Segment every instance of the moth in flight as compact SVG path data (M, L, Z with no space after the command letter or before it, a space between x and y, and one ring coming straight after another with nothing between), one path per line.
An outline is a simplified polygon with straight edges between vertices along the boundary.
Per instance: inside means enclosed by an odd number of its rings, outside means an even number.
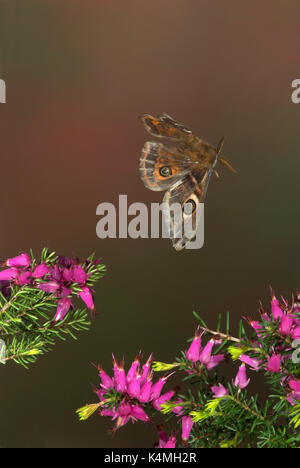
M218 161L232 171L236 172L226 158L220 155L225 139L221 140L217 147L205 141L193 134L191 130L165 113L156 117L146 114L139 117L145 129L153 136L165 140L168 145L158 142L150 141L146 142L142 150L139 167L142 181L147 188L154 191L166 191L163 201L169 209L170 233L174 248L179 251L185 248L187 244L194 239L197 228L197 213L200 203L204 202L210 178L213 172L218 176L216 166ZM171 205L175 203L181 205L180 217L172 215ZM193 234L185 233L183 228L184 224L188 220L193 224Z

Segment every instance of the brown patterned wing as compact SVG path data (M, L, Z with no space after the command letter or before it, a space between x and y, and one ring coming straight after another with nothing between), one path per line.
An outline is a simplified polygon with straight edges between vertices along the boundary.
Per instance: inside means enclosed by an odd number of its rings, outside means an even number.
M166 190L170 187L177 181L184 177L186 173L194 168L197 168L197 162L191 161L190 157L177 149L178 148L169 148L161 143L153 142L146 142L142 150L139 167L142 180L147 188L154 191L159 191Z
M139 117L145 129L153 136L163 138L167 138L176 141L182 140L186 140L192 134L191 130L168 115L164 113L160 116L154 117L148 114L144 114Z
M198 227L200 204L204 202L209 182L212 172L212 168L208 169L202 169L190 171L181 179L169 188L164 197L164 201L166 204L166 210L165 214L170 224L170 236L172 240L174 248L179 251L185 248L188 243L194 239ZM189 235L184 230L187 225L192 226L192 231ZM179 211L174 210L172 207L173 203L180 207Z

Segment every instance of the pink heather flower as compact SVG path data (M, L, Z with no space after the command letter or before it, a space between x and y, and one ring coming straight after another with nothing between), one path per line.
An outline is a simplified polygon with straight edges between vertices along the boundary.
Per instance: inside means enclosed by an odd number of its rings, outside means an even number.
M153 406L157 411L161 411L161 405L165 403L170 400L174 396L175 392L175 390L170 390L159 397L157 400L153 401Z
M240 357L240 361L250 366L253 370L257 371L259 369L261 361L258 360L254 358L252 358L245 354L242 354Z
M211 389L214 394L214 398L220 398L225 396L229 394L229 391L225 389L225 387L221 384L219 382L218 386L212 386Z
M43 278L43 277L50 272L49 267L44 263L41 264L36 266L33 272L32 277L38 279Z
M46 283L40 283L38 284L38 288L45 292L49 293L53 293L57 291L60 287L59 283L56 281L50 281Z
M282 335L286 336L290 335L292 328L294 319L293 318L290 314L283 314L283 315L281 318L279 327L279 331Z
M114 375L114 379L115 389L118 391L116 392L125 393L127 388L126 381L125 371L124 370L123 363L118 364L114 356L113 355Z
M287 396L287 401L292 405L296 404L295 403L295 400L299 401L300 399L300 380L291 379L289 382L289 385L291 389L291 391Z
M52 279L60 283L62 280L62 272L58 265L53 265L50 270L51 278Z
M212 355L207 365L206 366L207 370L210 370L217 366L220 362L222 362L224 358L224 354L222 354Z
M17 280L18 285L22 286L31 283L31 280L32 276L31 271L23 271L19 276Z
M168 437L163 429L162 425L159 425L158 428L158 433L159 441L157 446L155 447L160 448L164 448L165 445L168 439Z
M58 303L57 307L57 311L54 318L54 321L58 321L63 320L63 319L69 310L72 304L72 298L66 297L64 298L59 300Z
M210 339L201 352L199 358L200 362L205 365L209 364L209 363L211 359L211 354L214 344L215 344L214 339Z
M87 279L87 275L83 268L82 269L81 265L74 265L72 271L72 280L77 283L81 283L79 284L85 283Z
M298 326L294 328L291 333L291 338L292 336L293 340L300 339L300 326Z
M150 398L152 386L152 375L149 371L149 373L144 383L142 384L139 397L139 401L145 403L150 401Z
M136 357L131 366L127 374L126 380L128 384L136 375L137 370L138 370L140 365L140 361L142 357L141 352L136 356Z
M65 282L71 282L72 280L73 274L72 269L66 268L65 267L62 271L62 276Z
M142 367L143 371L142 372L141 383L144 383L148 375L149 371L151 367L151 365L153 358L151 353L147 361Z
M258 321L250 319L251 318L247 318L247 321L251 327L255 330L258 337L262 336L260 335L262 334L258 331L261 330L263 328L261 324Z
M198 328L195 333L194 339L193 340L189 348L186 352L186 358L190 361L196 362L200 359L199 358L201 347L201 335L199 332L199 328Z
M189 439L190 433L194 423L191 417L192 416L183 416L181 420L182 426L182 439L183 441L187 441Z
M22 267L26 268L30 265L31 261L31 260L30 256L26 253L21 253L21 254L15 257L8 259L5 263L7 266L12 267Z
M13 268L9 268L4 270L0 272L0 280L5 280L9 281L14 280L18 277L19 273L19 272L16 267L15 269L13 266Z
M164 376L158 380L155 384L153 384L150 397L151 397L151 400L155 400L159 398L163 387L164 386L166 381L173 373L170 374L165 376Z
M79 294L80 298L83 300L86 305L90 310L94 311L94 304L92 295L90 289L86 286L82 288L82 290Z
M99 374L101 381L101 387L105 389L115 388L114 387L114 383L112 378L105 372L101 366L98 366Z
M291 389L300 394L300 380L292 379L289 381L289 385Z
M269 372L278 373L280 372L281 362L281 356L278 354L273 354L272 356L268 358L267 367L267 369Z
M133 419L140 420L144 422L149 422L150 420L150 418L149 417L141 406L132 405L131 410L131 416Z
M173 435L168 438L168 437L165 432L162 428L161 424L159 427L158 425L158 431L159 441L157 445L154 447L159 448L175 448L176 446L176 437Z
M271 302L271 310L273 317L273 318L275 321L283 316L283 312L279 305L279 302L275 296L273 296Z
M128 385L127 391L128 395L134 398L138 399L140 395L141 384L140 379L141 381L141 376L137 371L135 376L131 379L129 384Z
M171 436L170 437L166 443L164 447L165 448L169 448L171 449L176 447L176 439L175 435Z
M182 405L179 404L183 402L183 400L181 399L179 399L175 401L172 402L178 405L177 406L173 408L172 412L178 416L183 414L182 413L184 412L184 409Z
M235 379L234 384L235 386L240 388L241 389L247 387L250 381L250 377L247 381L246 370L246 365L244 364L242 364L239 368L238 372Z

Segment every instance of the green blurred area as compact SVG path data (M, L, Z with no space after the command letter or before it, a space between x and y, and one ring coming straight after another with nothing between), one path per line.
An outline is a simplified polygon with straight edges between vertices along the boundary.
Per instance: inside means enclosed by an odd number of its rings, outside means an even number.
M268 0L241 2L237 0L141 2L137 0L118 1L30 0L23 2L1 0L0 5L0 78L6 79L8 104L0 105L1 161L1 259L32 248L37 254L45 245L63 255L87 256L94 250L107 266L108 272L97 288L96 303L98 314L90 332L81 334L78 341L59 344L27 371L13 364L0 368L0 397L1 401L0 446L79 447L129 447L152 446L156 439L156 428L137 423L121 429L113 439L105 432L110 426L110 421L94 416L84 424L77 421L75 408L96 400L89 383L98 383L97 373L91 363L101 363L108 371L111 367L111 353L131 361L141 348L146 358L153 350L157 359L168 363L182 350L197 325L191 310L196 310L213 328L220 312L231 311L233 332L240 316L255 316L260 298L268 306L269 285L289 299L299 286L299 117L300 107L291 102L291 83L299 74L299 1ZM96 237L96 207L101 201L117 202L119 194L128 194L128 201L160 202L163 194L147 191L139 179L138 162L141 147L148 137L136 117L144 112L153 114L167 112L190 127L200 136L215 144L226 134L225 152L238 172L237 176L220 167L221 178L211 180L205 207L205 246L199 250L176 253L168 240L101 240Z

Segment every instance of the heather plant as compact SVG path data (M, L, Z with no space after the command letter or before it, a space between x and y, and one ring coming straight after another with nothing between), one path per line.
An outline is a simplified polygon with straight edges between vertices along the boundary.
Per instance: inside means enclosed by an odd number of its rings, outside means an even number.
M161 448L187 447L192 448L233 448L237 447L270 448L300 448L300 351L300 296L290 304L284 299L278 300L272 292L270 308L265 312L261 306L259 320L246 319L240 320L237 336L230 335L229 313L226 318L225 331L221 329L222 317L220 316L215 330L209 329L202 319L194 313L199 322L196 331L187 348L171 363L153 361L151 355L143 365L141 352L125 372L124 362L113 357L113 375L109 376L99 365L100 386L94 390L100 400L96 403L87 405L77 410L80 420L85 420L96 411L115 422L110 432L115 432L130 422L159 423L156 447ZM248 390L250 381L255 381L256 374L261 374L266 382L263 395ZM165 385L170 383L175 373L182 379L181 389L175 388L165 389ZM173 423L173 430L168 436L163 428ZM164 372L163 377L155 378L156 372Z
M2 270L0 274L0 361L3 365L9 361L13 361L26 367L36 360L38 356L50 350L57 340L65 340L68 335L76 339L77 332L88 329L90 325L90 319L89 314L95 314L93 295L93 285L104 275L105 267L93 255L83 260L59 256L45 248L41 254L40 260L35 259L33 254L24 253L1 262Z

